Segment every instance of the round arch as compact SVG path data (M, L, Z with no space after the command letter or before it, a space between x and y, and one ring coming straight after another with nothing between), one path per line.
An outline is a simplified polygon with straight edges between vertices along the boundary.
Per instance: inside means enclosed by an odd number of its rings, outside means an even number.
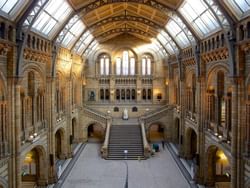
M226 187L230 187L231 175L231 168L230 157L227 152L226 152L221 148L215 145L212 145L208 147L206 153L206 168L204 169L207 169L205 173L206 175L206 185L211 186L219 186L220 184L226 186Z
M185 153L187 154L185 154L188 159L194 159L196 156L198 149L198 138L197 134L198 135L194 129L190 127L188 127L185 131Z
M105 129L103 125L99 123L95 122L88 124L87 129L87 138L88 142L103 142L105 137Z
M40 145L36 146L35 146L27 152L25 154L23 157L22 162L21 174L22 176L22 186L25 187L27 182L29 185L30 183L31 182L38 186L40 185L44 185L44 184L43 180L47 179L47 165L48 163L47 158L46 151L44 147Z
M58 128L55 132L54 136L55 140L55 157L58 159L64 159L65 155L64 157L66 146L66 141L65 137L66 133L64 129L62 128Z
M166 127L160 122L154 122L147 126L147 139L151 142L157 142L165 140L164 132Z

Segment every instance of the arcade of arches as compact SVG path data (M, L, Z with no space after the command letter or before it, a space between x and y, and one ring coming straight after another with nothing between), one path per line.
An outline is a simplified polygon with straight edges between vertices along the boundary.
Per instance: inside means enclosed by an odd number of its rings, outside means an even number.
M250 182L250 4L249 0L76 0L0 0L0 188L14 188L44 186L57 182L57 162L71 158L76 145L87 142L105 142L110 118L114 121L122 117L125 109L129 118L127 122L139 118L142 127L144 142L154 143L163 141L176 149L179 158L195 166L194 180L197 184L213 187L250 188Z

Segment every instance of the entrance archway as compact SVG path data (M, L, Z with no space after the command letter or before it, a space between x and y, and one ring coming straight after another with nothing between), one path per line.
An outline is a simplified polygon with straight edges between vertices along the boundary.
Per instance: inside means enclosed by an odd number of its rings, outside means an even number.
M88 127L88 142L103 142L105 137L105 131L103 127L99 124L95 123L91 124Z
M164 128L161 124L155 123L151 125L150 125L148 129L148 140L151 142L156 142L163 141L164 139Z
M223 186L224 187L230 187L231 177L231 166L229 161L230 161L224 152L224 151L215 146L211 146L208 148L207 155L207 177L206 184L209 186L214 186L219 187Z
M188 128L186 132L186 155L187 159L194 159L196 157L197 149L197 135L195 131L191 128Z
M59 129L55 134L55 155L56 159L63 159L63 145L64 135L63 130Z
M40 186L39 185L40 182L40 185L44 185L44 181L42 184L40 180L44 180L45 179L46 169L47 169L46 164L46 155L44 149L40 147L36 147L34 148L25 154L22 164L21 172L22 178L22 187L28 187L28 185Z

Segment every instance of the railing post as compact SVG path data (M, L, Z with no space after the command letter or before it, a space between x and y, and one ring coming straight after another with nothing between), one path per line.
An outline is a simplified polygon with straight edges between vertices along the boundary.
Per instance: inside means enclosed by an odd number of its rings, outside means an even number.
M105 137L104 143L101 149L101 153L102 157L106 159L108 156L108 147L109 139L111 124L111 117L108 117L107 122L106 132Z
M151 153L151 149L149 144L148 143L146 136L145 128L144 124L144 120L145 119L141 118L139 120L141 128L142 135L143 141L144 152L144 156L145 158L149 158Z

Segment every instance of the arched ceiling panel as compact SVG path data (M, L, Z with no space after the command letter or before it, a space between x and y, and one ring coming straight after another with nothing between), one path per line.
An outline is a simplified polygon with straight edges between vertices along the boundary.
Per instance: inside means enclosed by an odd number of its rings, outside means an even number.
M37 17L31 25L33 30L52 40L57 39L61 39L58 43L74 51L85 53L91 45L91 41L99 40L99 42L108 40L118 35L125 33L133 35L146 41L152 41L151 38L162 40L158 42L170 54L174 53L186 47L195 45L201 39L217 31L225 28L227 21L217 5L218 3L214 0L47 0L47 3L40 13L37 13ZM237 7L230 7L233 9L240 8L239 16L243 17L250 7L246 0L229 0L226 4ZM75 23L70 25L71 17L78 16L81 21ZM4 0L5 3L13 3L12 7L16 7L17 1ZM0 3L0 15L5 9L5 5ZM4 12L9 15L11 10ZM243 5L238 3L240 2L246 3ZM46 0L37 0L41 2Z

